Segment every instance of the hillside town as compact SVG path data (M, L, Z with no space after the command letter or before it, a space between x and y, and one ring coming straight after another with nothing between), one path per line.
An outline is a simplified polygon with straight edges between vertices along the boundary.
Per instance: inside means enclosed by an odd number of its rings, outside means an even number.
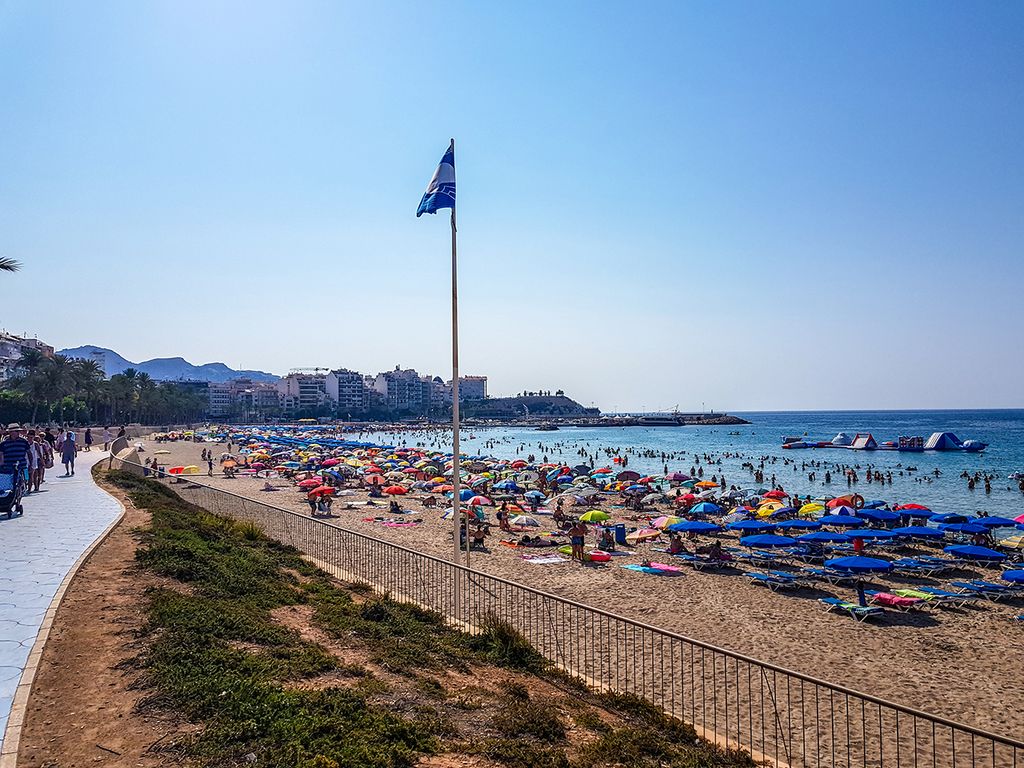
M165 358L133 363L108 349L90 346L58 351L38 339L0 333L0 410L10 419L34 420L42 414L59 420L188 421L203 419L249 423L301 418L389 421L450 418L453 402L454 382L399 366L373 375L344 368L297 368L282 377L258 371L236 371L218 362L195 366L180 358ZM583 407L559 390L522 392L513 397L490 397L487 376L468 375L459 377L459 402L465 417L489 420L578 418L600 416L599 409Z

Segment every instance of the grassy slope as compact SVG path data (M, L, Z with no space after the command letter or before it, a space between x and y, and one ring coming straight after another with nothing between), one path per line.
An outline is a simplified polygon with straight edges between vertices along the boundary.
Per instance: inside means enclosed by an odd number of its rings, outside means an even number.
M170 709L201 725L197 737L178 748L199 765L243 764L253 754L260 765L305 768L410 766L426 753L480 754L505 765L533 768L575 768L585 766L752 766L746 754L722 751L696 737L694 731L634 697L592 694L554 670L516 633L496 622L476 636L449 629L439 616L395 601L340 588L292 549L267 538L255 527L225 520L186 503L161 484L113 471L106 478L128 492L133 503L152 512L152 522L136 558L168 586L149 591L147 653L138 662L145 668L152 693L145 704ZM531 694L531 686L509 680L476 703L448 694L442 681L448 672L494 678L499 669L532 680L573 687L572 696L556 701ZM273 610L298 605L311 610L312 623L334 641L358 649L374 668L343 663L336 654L274 620ZM345 685L302 686L327 674L346 681Z

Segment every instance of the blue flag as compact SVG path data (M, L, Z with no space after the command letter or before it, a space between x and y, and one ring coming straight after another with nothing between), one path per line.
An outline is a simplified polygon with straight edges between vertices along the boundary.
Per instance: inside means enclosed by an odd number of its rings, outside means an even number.
M441 160L438 167L429 183L417 210L417 218L425 212L435 214L439 209L455 209L456 185L454 159L454 139L450 145Z

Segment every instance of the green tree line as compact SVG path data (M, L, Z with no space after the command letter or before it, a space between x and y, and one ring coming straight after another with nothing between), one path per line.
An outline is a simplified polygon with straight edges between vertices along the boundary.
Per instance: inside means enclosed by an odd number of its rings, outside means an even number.
M156 382L147 374L130 368L107 379L96 361L69 358L60 354L49 358L36 350L26 350L19 363L19 374L5 384L0 393L0 422L103 424L133 423L158 424L183 423L201 420L209 403L205 394L173 382Z

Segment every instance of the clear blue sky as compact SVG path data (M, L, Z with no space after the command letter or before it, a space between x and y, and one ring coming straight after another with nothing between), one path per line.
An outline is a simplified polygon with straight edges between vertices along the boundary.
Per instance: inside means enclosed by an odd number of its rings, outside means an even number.
M0 325L65 347L94 342L135 360L173 355L279 372L294 366L331 365L373 372L399 364L442 375L449 371L449 236L446 216L414 218L420 196L451 136L457 137L463 372L489 374L494 394L557 387L608 410L662 407L740 409L1024 406L1024 4L1019 2L685 3L45 2L0 0L0 254L23 261L21 274L1 277Z

